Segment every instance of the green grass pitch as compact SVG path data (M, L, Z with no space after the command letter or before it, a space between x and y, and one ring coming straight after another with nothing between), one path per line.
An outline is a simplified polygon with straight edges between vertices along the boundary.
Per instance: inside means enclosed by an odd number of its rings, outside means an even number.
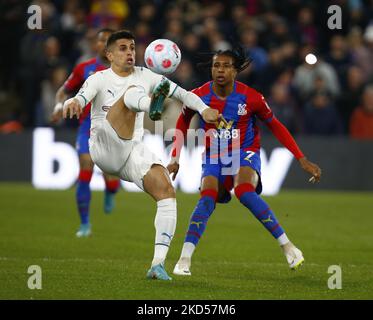
M107 217L103 212L103 192L92 192L92 214L93 236L87 239L77 239L74 235L79 223L74 200L74 188L67 191L39 191L26 184L3 184L0 188L0 299L238 299L373 299L373 198L371 193L283 191L278 196L266 198L293 242L304 252L306 263L297 271L290 271L277 243L251 214L234 198L230 204L217 206L194 257L191 277L178 277L173 275L173 281L167 282L147 280L145 275L153 256L155 203L145 194L126 193L122 191L117 195L115 212ZM199 196L178 193L178 221L176 233L169 252L166 267L170 274L179 256L190 215ZM28 275L27 270L30 265L39 265L42 269L42 290L30 290L27 286ZM327 284L328 278L332 275L327 273L329 265L339 265L342 269L342 289L329 290Z

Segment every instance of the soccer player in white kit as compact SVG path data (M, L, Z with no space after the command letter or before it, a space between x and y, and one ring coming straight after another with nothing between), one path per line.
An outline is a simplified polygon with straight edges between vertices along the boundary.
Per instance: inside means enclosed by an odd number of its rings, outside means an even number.
M90 155L95 164L106 173L116 175L126 181L133 182L152 197L157 203L157 211L154 222L156 231L154 256L151 266L147 273L147 277L151 279L171 280L164 268L164 262L176 227L177 213L175 192L169 177L169 173L159 158L142 143L144 112L162 111L164 101L166 97L175 98L190 108L199 112L204 120L209 123L215 123L220 117L219 112L210 108L196 95L181 88L161 75L154 73L147 68L135 66L135 39L131 32L124 30L112 33L107 42L107 56L111 64L111 68L97 72L87 79L75 97L68 100L64 103L63 114L64 118L75 116L79 117L84 107L91 101L91 130L89 142Z

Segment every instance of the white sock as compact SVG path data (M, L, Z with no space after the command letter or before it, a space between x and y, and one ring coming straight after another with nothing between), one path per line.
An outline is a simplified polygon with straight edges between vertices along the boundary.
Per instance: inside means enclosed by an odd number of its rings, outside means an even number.
M154 224L156 231L155 242L154 257L152 262L152 266L163 263L166 257L169 247L171 241L173 237L176 228L177 214L177 207L175 198L167 198L169 199L164 199L157 202L157 211Z
M143 88L137 87L133 87L129 89L128 89L124 95L123 99L126 106L130 109L136 112L142 112L140 111L149 112L150 105L151 99L145 92Z
M277 238L277 240L280 246L282 246L290 242L290 241L287 236L286 233L283 233L282 235Z
M196 247L193 243L189 242L185 242L182 249L181 256L180 258L186 258L191 259L192 256Z

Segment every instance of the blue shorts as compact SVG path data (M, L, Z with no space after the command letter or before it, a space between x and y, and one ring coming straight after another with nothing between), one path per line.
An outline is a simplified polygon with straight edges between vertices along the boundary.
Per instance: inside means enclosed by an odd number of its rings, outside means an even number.
M202 165L202 173L201 180L207 176L213 176L217 178L220 184L224 186L226 192L225 192L224 196L217 199L217 202L222 203L228 203L231 199L231 195L230 193L234 186L234 177L237 173L239 168L237 168L234 170L230 170L233 164L225 164L220 161L221 160L215 161L206 156L206 161ZM262 192L261 173L261 167L260 152L246 151L239 149L239 167L244 167L246 166L250 167L257 172L259 177L259 181L256 189L256 193L259 194Z
M89 143L88 143L90 135L90 129L91 123L89 115L88 117L87 117L83 120L78 129L77 137L76 142L76 149L79 155L82 154L89 154Z

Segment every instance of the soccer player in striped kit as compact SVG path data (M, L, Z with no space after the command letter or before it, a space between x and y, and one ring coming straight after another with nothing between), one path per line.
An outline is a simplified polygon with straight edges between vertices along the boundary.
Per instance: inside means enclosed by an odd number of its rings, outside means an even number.
M247 58L242 47L232 50L220 51L211 55L211 59L204 65L210 67L213 80L193 90L205 103L223 115L225 122L215 125L207 124L201 119L200 124L206 132L206 147L202 169L201 196L192 214L180 258L174 269L174 274L181 275L191 275L190 269L192 255L206 227L208 220L215 208L216 202L225 203L231 200L230 190L234 188L235 195L244 206L249 209L278 242L282 249L291 269L295 269L304 262L303 253L291 243L271 208L259 195L262 190L260 175L261 166L260 155L260 137L259 130L256 124L257 119L263 121L275 136L294 156L305 171L312 175L310 182L318 182L321 175L321 169L306 158L287 129L283 125L274 115L264 98L260 93L244 84L235 80L238 72L242 71L249 65L251 60ZM184 143L179 134L175 136L171 162L168 166L169 173L175 178L179 169L179 157L181 148ZM195 113L185 105L175 127L185 136L191 120Z
M90 156L88 142L90 135L91 122L90 113L91 106L89 104L85 109L79 120L79 127L76 142L76 147L79 157L80 168L76 191L76 200L81 223L79 229L76 234L77 237L88 237L91 233L91 226L89 213L91 197L90 182L92 177L94 164ZM104 70L108 68L109 62L106 57L106 42L108 38L114 31L110 29L102 29L97 32L96 45L97 57L85 61L76 65L70 76L56 94L56 105L52 117L52 122L58 122L62 117L62 111L63 103L68 96L77 92L88 77L96 72ZM104 209L105 213L111 213L114 207L114 195L119 190L120 184L120 180L116 177L104 173L105 186L104 201Z

